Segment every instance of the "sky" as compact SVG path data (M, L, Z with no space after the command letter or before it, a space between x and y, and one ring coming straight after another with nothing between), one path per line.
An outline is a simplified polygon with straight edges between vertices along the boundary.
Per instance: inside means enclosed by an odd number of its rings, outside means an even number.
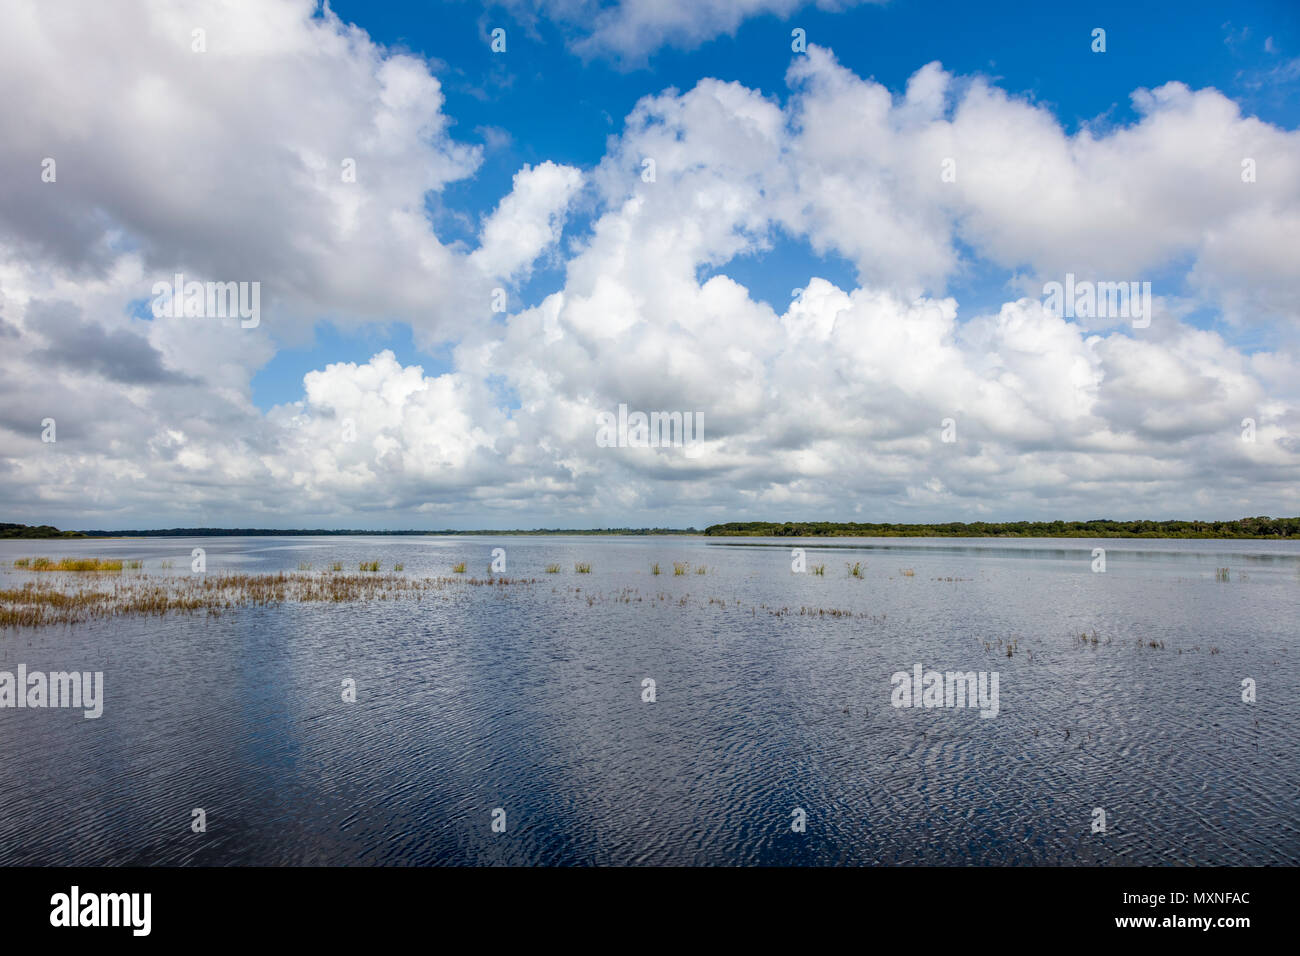
M10 0L0 17L0 520L86 530L191 526L385 529L694 526L737 520L955 521L1210 518L1300 514L1300 5L1290 2L1065 5L836 0L509 0L503 4L194 0L61 5ZM168 305L176 274L186 283L242 283L247 314L224 315L201 293L190 311ZM689 414L696 427L685 444L638 448L635 412ZM1141 317L1105 297L1065 310L1047 293L1068 287L1149 289ZM633 418L629 441L608 440L621 406Z

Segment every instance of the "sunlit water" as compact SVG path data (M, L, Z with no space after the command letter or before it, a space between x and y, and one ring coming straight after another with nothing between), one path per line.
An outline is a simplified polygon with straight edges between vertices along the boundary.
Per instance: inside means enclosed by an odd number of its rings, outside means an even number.
M506 548L507 575L537 580L504 588L455 585L414 598L345 605L305 604L0 632L0 669L103 671L105 712L95 721L69 710L0 709L0 862L18 864L1294 864L1300 862L1297 631L1300 613L1300 544L1227 541L597 538L328 538L0 541L0 588L32 578L8 562L33 555L144 558L146 574L189 574L191 548L206 548L208 573L288 571L376 559L409 575L447 575L459 560L484 579L494 546ZM987 720L971 709L891 707L892 673L925 669L999 672L999 715ZM791 573L791 548L801 545L826 574ZM1106 548L1106 573L1093 573L1093 547ZM193 809L206 811L207 833L191 832ZM505 809L506 833L492 832L492 810ZM343 679L356 680L357 702L342 701ZM642 702L643 679L656 681L656 702ZM806 832L791 830L795 807L806 811ZM1256 682L1257 702L1242 702L1245 678ZM1093 833L1094 808L1105 810L1106 832ZM691 573L675 577L672 561L690 561Z

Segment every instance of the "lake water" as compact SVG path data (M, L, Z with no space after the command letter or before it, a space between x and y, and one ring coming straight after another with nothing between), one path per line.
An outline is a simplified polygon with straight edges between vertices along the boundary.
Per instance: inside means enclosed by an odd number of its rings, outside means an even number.
M446 575L459 560L485 579L493 547L505 548L508 577L537 580L498 588L454 584L414 598L359 604L301 604L0 632L0 671L103 671L104 711L98 720L67 709L0 709L0 864L1300 864L1299 672L1300 543L1135 540L845 539L826 540L504 536L150 539L0 542L0 589L32 578L10 561L36 555L144 558L146 574L189 574L191 548L206 548L208 573L277 571L375 559L408 575ZM966 707L893 707L893 674L923 670L999 673L997 716ZM826 573L791 573L793 546ZM1093 573L1093 547L1105 547L1106 573ZM205 810L207 832L191 832L193 809ZM356 681L356 703L343 701L343 680ZM495 808L505 810L505 833L492 831ZM1245 679L1255 682L1256 702L1242 701ZM642 701L644 679L654 680L655 702ZM691 562L691 573L675 577L672 561Z

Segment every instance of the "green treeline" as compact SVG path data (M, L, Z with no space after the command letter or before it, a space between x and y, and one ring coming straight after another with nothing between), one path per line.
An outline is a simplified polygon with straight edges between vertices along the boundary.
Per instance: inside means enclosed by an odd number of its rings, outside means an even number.
M197 527L145 530L84 531L76 535L91 537L210 537L233 536L247 537L262 536L473 536L616 535L666 535L701 534L697 529L648 528L492 530L420 530L287 529L237 528L219 528Z
M1152 520L1117 521L1106 519L1083 521L1041 521L914 524L833 522L732 522L709 526L704 533L711 536L875 537L1095 537L1170 538L1281 538L1300 537L1300 517L1276 518L1263 516L1224 521Z
M0 523L0 539L39 539L84 537L80 533L72 531L62 531L49 525L33 526L28 526L20 524Z

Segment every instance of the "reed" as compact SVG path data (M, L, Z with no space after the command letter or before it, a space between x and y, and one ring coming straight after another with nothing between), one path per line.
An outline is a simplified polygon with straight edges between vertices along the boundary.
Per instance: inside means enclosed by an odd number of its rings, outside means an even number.
M590 562L579 562L575 564L575 570L577 573L586 574L591 572L591 568L592 566Z
M1230 578L1229 568L1216 568L1216 580L1220 582L1228 582Z
M454 573L459 574L464 574L466 571L466 562L461 562L455 565L454 565L452 569Z
M395 563L393 571L400 572L404 571L404 563Z
M861 561L857 561L850 565L845 563L850 575L857 578L863 578L863 565Z
M501 588L533 585L535 579L441 577L422 578L393 574L358 573L331 575L300 575L284 572L265 574L235 574L134 576L107 583L101 578L86 578L88 586L71 587L67 582L29 581L21 587L0 590L0 627L34 627L58 624L74 624L113 617L205 612L214 616L239 608L305 602L367 602L403 598L420 600L426 592L452 588L491 586Z
M99 572L122 571L124 564L121 559L108 559L86 558L80 559L64 558L56 561L45 557L31 558L23 566L38 571L85 572ZM132 566L137 567L143 566L141 562L132 562ZM16 560L15 566L20 566Z
M363 562L359 563L359 570L365 572L378 572L380 568L380 562L376 560L377 561Z
M342 562L331 562L330 569L331 572L341 572L343 568Z
M656 576L660 575L661 571L660 564L657 562L652 565L651 573Z
M690 566L688 562L683 562L673 561L674 575L677 576L681 576L686 574Z
M560 572L561 568L559 564L552 563L545 566L545 572L549 574L556 574Z
M298 567L298 571L308 571L312 570L312 563L308 562L299 562Z
M824 576L826 567L824 563L812 566L812 573L819 576Z
M702 565L701 565L696 568L695 573L698 575L703 575L707 573L707 567Z

